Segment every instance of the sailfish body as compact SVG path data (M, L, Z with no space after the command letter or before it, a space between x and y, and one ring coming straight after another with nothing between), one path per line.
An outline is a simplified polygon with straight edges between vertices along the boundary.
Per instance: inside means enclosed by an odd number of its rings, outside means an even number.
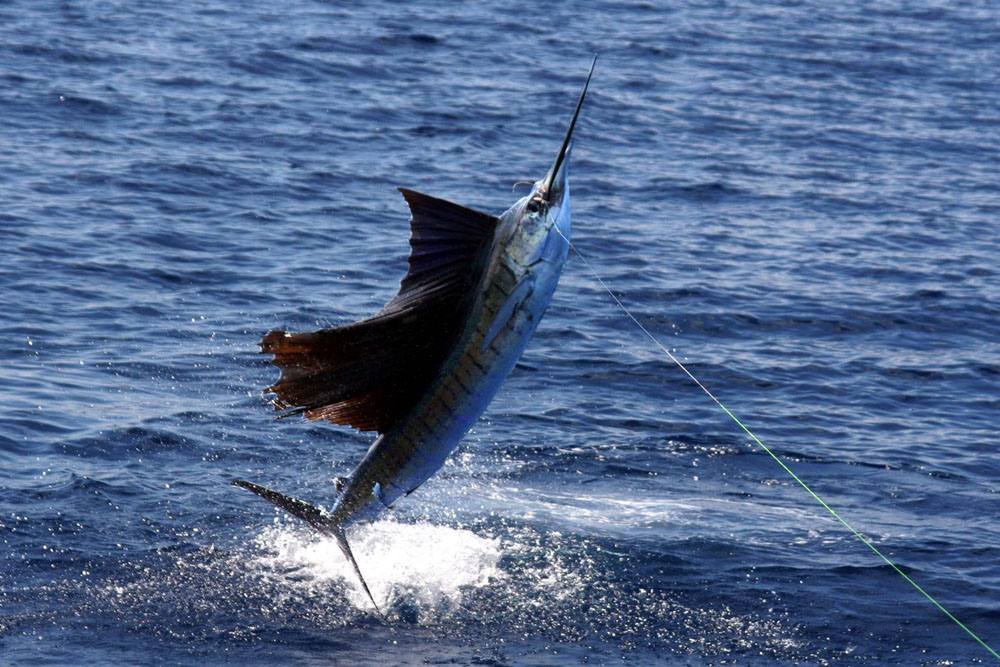
M274 355L273 363L282 369L281 379L271 387L277 409L380 433L361 462L339 486L336 504L328 511L247 481L235 482L308 522L321 533L336 538L370 599L375 604L345 537L346 526L372 520L402 496L411 493L437 471L487 406L521 355L550 301L569 250L570 200L568 169L572 134L593 70L592 65L559 154L546 176L498 218L400 187L411 212L410 267L397 295L374 317L345 326L309 333L270 332L262 341L262 351Z

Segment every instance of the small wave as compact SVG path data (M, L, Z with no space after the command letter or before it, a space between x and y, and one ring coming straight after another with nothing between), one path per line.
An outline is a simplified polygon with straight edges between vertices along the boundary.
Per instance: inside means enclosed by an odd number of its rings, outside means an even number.
M66 440L61 443L62 452L69 455L85 456L89 459L117 460L130 457L136 454L150 454L161 453L174 454L185 451L190 451L193 446L192 440L185 436L165 429L157 429L137 426L100 431L96 434L89 433L83 437Z
M151 82L155 85L166 88L172 88L191 89L213 85L209 80L197 77L180 75L181 76L160 77L151 79Z
M394 33L396 34L383 35L376 40L379 44L390 46L419 45L427 46L440 44L441 39L433 35L425 33Z
M654 178L643 190L649 192L655 192L660 196L699 202L717 202L729 197L747 195L746 191L741 188L730 183L719 181L713 181L682 184L668 178Z
M59 102L75 113L79 113L94 116L115 116L121 114L121 109L113 104L100 100L86 97L67 94L63 94L58 97Z

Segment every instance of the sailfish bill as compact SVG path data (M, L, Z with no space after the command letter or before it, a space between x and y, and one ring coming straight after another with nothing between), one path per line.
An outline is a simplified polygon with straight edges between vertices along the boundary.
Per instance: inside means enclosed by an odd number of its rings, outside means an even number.
M349 325L306 333L270 332L262 340L261 349L282 372L278 381L269 388L276 410L379 433L375 441L350 476L338 484L338 495L329 511L247 481L233 482L307 522L322 535L335 538L380 616L381 612L352 553L344 532L351 524L371 521L434 474L487 406L520 357L550 301L568 253L570 232L570 193L568 175L573 133L597 61L595 56L555 162L541 180L499 217L408 189L399 189L411 212L409 269L396 296L372 317Z

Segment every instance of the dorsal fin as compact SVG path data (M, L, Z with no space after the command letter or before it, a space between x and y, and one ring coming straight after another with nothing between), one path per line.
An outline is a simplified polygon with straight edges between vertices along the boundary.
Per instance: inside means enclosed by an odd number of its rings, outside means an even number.
M278 382L267 389L276 394L274 408L303 414L311 420L324 419L361 429L385 432L408 412L427 388L454 343L463 326L487 258L487 248L499 219L413 190L399 188L411 209L411 227L409 269L396 296L372 318L340 327L308 333L269 332L262 340L261 351L274 355L273 363L283 371Z
M447 286L456 287L459 282L464 283L478 257L479 251L486 239L491 237L498 221L496 217L406 188L398 188L409 206L411 213L411 226L409 266L408 274L401 282L399 293L386 306L382 312L394 306L422 297L426 292Z

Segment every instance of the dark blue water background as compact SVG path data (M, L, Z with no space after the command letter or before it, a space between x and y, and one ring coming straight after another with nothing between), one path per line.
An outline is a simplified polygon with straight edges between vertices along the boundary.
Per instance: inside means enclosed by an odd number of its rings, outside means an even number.
M333 500L332 477L350 472L371 439L348 429L273 418L262 389L278 375L256 348L261 334L274 327L305 330L363 319L392 297L406 267L408 213L394 187L407 186L496 214L513 202L512 183L541 176L552 160L593 51L602 54L579 126L573 165L574 234L579 247L646 325L829 502L974 631L1000 645L1000 284L1000 15L994 2L731 2L534 4L499 10L472 3L150 2L0 2L0 663L9 664L606 664L966 664L994 659L839 525L623 318L578 260L572 258L539 333L485 416L442 471L382 522L355 536L356 553L391 622L374 618L337 549L227 481L242 476L321 503Z

